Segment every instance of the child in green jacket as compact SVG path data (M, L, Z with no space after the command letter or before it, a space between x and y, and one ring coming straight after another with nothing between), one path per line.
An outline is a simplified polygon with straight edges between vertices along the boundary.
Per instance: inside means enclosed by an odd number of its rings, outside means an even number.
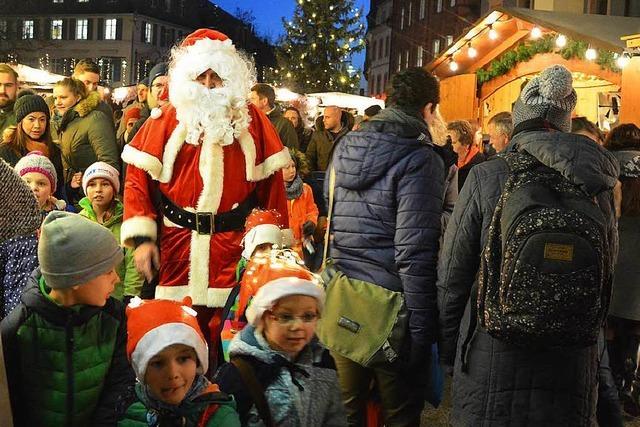
M108 230L78 215L62 211L53 211L44 219L38 244L38 256L40 264L26 284L20 303L0 324L0 328L15 426L114 426L118 418L116 410L121 399L134 384L134 376L126 356L126 318L123 304L110 296L118 279L115 268L123 260L122 250Z
M137 377L138 381L125 417L117 426L124 427L145 426L218 427L241 427L233 398L222 392L204 376L208 368L208 346L196 319L196 313L191 307L191 300L188 296L183 302L164 300L142 300L135 297L127 308L128 334L127 353Z
M120 233L123 217L123 203L116 198L120 187L119 173L116 169L104 162L95 162L83 173L82 186L86 196L78 202L83 209L79 214L108 228L121 245ZM120 279L112 295L115 299L128 301L131 297L140 295L143 283L143 277L136 271L132 248L125 248L124 253L124 261L117 266L117 272Z

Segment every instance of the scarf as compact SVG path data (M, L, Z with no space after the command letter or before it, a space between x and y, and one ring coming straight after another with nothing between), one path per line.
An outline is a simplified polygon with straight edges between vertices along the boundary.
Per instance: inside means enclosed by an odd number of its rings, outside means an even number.
M285 187L288 200L293 200L297 199L302 195L303 189L303 182L298 173L296 176L291 182L285 183Z
M462 168L469 163L470 163L473 158L478 154L480 150L479 149L476 145L472 143L467 154L464 158L458 158L458 164L457 162L458 170Z

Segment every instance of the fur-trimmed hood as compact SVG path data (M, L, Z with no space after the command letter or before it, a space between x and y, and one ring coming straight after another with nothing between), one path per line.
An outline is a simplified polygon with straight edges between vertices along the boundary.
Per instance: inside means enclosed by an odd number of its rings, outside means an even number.
M83 118L87 116L93 111L97 109L101 101L102 101L99 93L94 91L89 93L87 97L81 100L72 108L63 114L60 124L60 129L61 131L65 130L69 123L71 123L76 117Z

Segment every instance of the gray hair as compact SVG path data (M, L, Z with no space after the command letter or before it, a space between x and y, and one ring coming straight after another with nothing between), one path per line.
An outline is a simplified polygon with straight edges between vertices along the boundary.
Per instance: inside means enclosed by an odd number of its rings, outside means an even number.
M490 119L488 123L489 125L493 124L496 130L501 133L509 137L510 137L513 131L513 125L512 116L510 112L501 112L496 114Z

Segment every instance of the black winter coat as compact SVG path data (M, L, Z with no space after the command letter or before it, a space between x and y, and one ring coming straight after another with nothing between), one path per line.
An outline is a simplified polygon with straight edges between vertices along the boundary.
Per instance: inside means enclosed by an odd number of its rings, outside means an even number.
M330 253L336 268L350 277L370 282L391 290L403 292L410 315L408 329L412 355L428 353L431 343L435 342L437 326L436 291L436 269L443 205L445 170L444 163L431 144L428 130L421 120L409 117L409 122L404 122L408 115L387 109L370 121L363 124L360 130L349 133L336 145L333 160L336 177Z
M438 271L438 299L440 327L440 353L443 364L454 365L452 424L456 426L587 426L595 424L598 353L596 345L577 350L535 352L513 346L492 337L477 325L475 311L477 286L476 279L482 250L487 239L489 224L508 174L506 162L495 158L472 168L459 197L446 233ZM609 233L612 253L615 257L617 246L617 235L612 192L618 173L618 167L612 155L583 136L551 131L535 131L524 132L513 139L507 150L525 150L544 164L557 170L589 194L595 196L609 223Z

